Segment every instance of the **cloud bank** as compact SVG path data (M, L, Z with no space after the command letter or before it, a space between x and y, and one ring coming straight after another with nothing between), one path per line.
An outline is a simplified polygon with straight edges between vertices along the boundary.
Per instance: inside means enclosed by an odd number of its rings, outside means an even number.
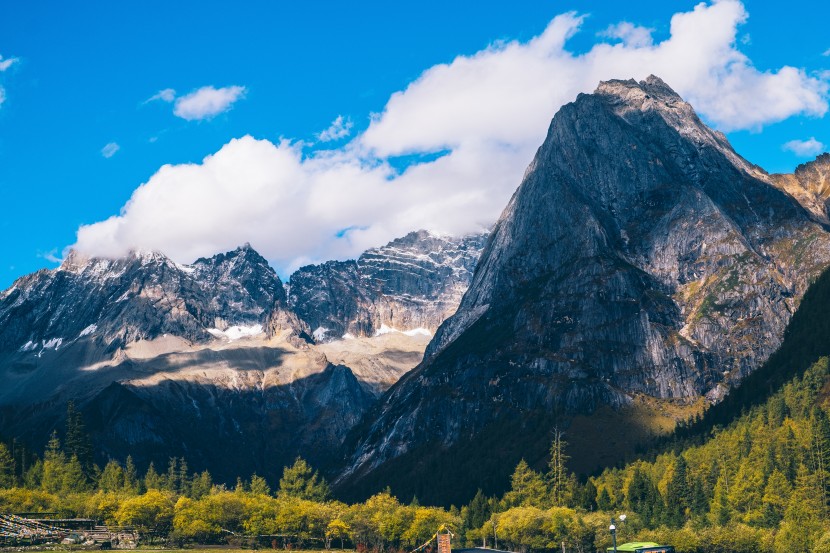
M721 130L752 129L796 115L823 116L828 108L828 78L808 75L803 69L785 66L773 71L758 69L738 48L738 31L748 14L737 0L723 0L672 16L669 38L655 44L650 30L624 21L608 29L588 52L579 55L568 50L566 41L578 31L584 17L572 12L556 16L541 34L526 42L503 42L428 69L403 90L392 95L381 113L373 117L367 129L339 148L312 149L300 142L272 143L247 137L233 140L201 163L162 167L150 180L139 187L116 217L79 228L76 248L90 254L118 256L133 248L157 249L184 263L249 242L285 274L303 263L349 257L415 229L424 228L457 234L479 230L493 223L519 183L555 112L579 93L592 91L600 80L658 75L688 100L706 120ZM244 91L206 88L176 100L177 116L195 119L226 110ZM333 138L349 130L340 118L318 138ZM398 170L398 156L408 156L405 171Z

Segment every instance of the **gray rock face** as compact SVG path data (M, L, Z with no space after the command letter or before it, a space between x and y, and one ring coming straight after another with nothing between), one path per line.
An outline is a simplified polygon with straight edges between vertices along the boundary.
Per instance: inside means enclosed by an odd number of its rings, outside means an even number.
M476 234L461 238L435 235L426 231L418 231L393 241L385 246L368 250L355 261L333 262L303 267L291 275L289 287L289 306L314 332L315 339L324 341L350 334L356 336L372 336L385 326L403 331L421 328L432 332L454 312L469 284L474 269L486 240L487 234Z
M553 119L547 137L494 230L457 313L439 328L421 365L396 384L350 439L350 460L340 485L368 491L370 480L411 468L397 493L425 495L417 485L430 478L414 460L416 454L439 458L470 496L481 483L472 472L459 471L459 452L478 443L503 444L523 431L528 437L518 451L498 453L505 475L522 456L545 451L550 436L538 427L604 406L623 407L637 394L664 399L714 397L758 366L779 345L785 327L810 280L830 264L830 236L811 213L774 184L764 171L746 162L731 148L724 135L705 127L689 105L657 77L643 81L610 81L562 108Z

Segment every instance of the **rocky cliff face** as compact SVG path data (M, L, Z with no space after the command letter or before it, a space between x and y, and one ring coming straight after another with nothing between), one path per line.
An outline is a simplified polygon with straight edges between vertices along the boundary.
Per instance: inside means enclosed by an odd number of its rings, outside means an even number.
M659 79L652 77L643 82L610 81L562 108L554 117L546 139L495 228L457 313L441 326L427 350L424 362L398 382L350 438L350 462L340 481L343 490L371 492L373 482L395 481L398 494L439 501L462 500L479 486L492 487L494 469L506 476L521 456L543 458L552 425L567 426L574 415L609 407L622 410L637 397L689 401L704 394L714 400L758 365L779 345L785 326L811 279L830 263L830 235L793 196L777 188L766 173L739 157L722 134L705 127L688 104ZM427 484L440 466L446 480L453 480L454 497ZM592 435L612 436L614 428L596 427ZM590 450L581 468L591 468Z
M438 235L419 230L384 246L368 250L355 261L333 262L303 267L291 275L289 287L289 306L312 330L316 339L322 341L339 338L344 335L371 336L389 329L404 331L420 330L434 332L443 321L454 312L469 284L474 269L487 238L487 234L476 234L461 238Z

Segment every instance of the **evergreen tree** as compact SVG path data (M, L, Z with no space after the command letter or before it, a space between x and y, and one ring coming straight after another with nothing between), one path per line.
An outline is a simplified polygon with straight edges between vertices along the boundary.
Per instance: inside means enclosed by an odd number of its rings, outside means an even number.
M285 467L279 486L278 497L293 497L315 501L324 501L329 498L330 492L328 485L324 479L320 477L316 471L312 471L311 467L302 458L297 457L294 464L290 467Z
M176 488L179 494L186 496L190 494L190 478L188 472L188 466L185 458L183 456L179 461L176 479L177 480L177 484Z
M577 485L575 489L574 498L574 503L576 507L579 507L588 511L593 511L597 509L597 491L595 486L589 478L583 485Z
M782 395L778 394L770 399L768 403L768 424L773 429L779 428L783 423L788 413L786 403Z
M488 521L491 515L491 511L489 503L482 490L479 488L476 494L469 504L465 514L464 524L467 529L479 529Z
M6 445L0 442L0 489L13 487L15 483L15 464L11 453Z
M567 443L563 438L563 434L558 428L554 428L554 436L550 450L549 471L547 475L551 499L550 503L554 506L564 506L566 503L566 491L568 486L569 478L566 467L569 458L566 454Z
M812 474L802 465L799 469L795 487L788 503L783 522L775 539L775 551L809 551L824 529L823 523L825 507L821 502L821 495L816 477Z
M778 525L783 518L785 510L788 504L791 491L791 486L786 477L780 470L775 469L770 476L764 489L763 500L763 516L764 524L769 527L774 527Z
M88 480L81 463L76 455L72 455L66 464L63 474L63 478L61 490L62 493L82 493L88 491L89 487Z
M599 510L604 511L610 511L613 507L610 495L607 488L603 487L597 499L597 506Z
M642 471L638 468L633 469L635 470L626 490L626 499L628 507L641 516L645 525L650 527L659 520L662 510L662 498L657 488L649 477Z
M137 493L141 491L136 467L131 456L127 455L124 471L124 486L125 490L131 493Z
M270 495L271 491L265 479L261 477L254 473L251 478L250 485L250 493L257 495Z
M812 412L811 419L811 428L812 432L811 449L812 462L822 503L826 509L830 496L830 420L824 410L820 406L815 406Z
M213 484L212 478L209 472L205 470L197 476L193 478L192 484L190 488L191 497L194 499L198 499L210 494Z
M516 506L524 506L545 507L547 503L547 487L543 479L540 474L532 470L523 458L517 465L511 478L511 490L505 494L504 499L505 504L509 507Z
M40 481L42 489L45 491L56 494L60 493L63 488L64 476L66 464L66 459L64 454L61 449L60 443L56 431L53 431L44 454L44 458L41 469L42 471Z
M147 490L153 489L158 490L164 489L165 485L163 479L156 470L153 461L149 465L144 480L144 485Z
M172 456L169 460L167 472L164 481L164 486L166 490L174 493L178 491L178 477L179 473L177 468L178 466L178 459Z
M728 493L728 479L724 471L718 479L714 489L714 495L710 509L714 524L720 526L724 526L730 521L731 515L731 511L729 506Z
M118 492L125 488L125 483L124 472L121 466L114 460L110 459L102 472L98 482L99 489L106 492Z
M67 405L66 432L65 451L69 457L76 456L83 468L84 473L88 476L92 474L93 462L93 450L90 437L86 430L81 413L76 408L73 401L69 401Z
M691 513L695 516L702 516L708 512L709 503L707 498L702 479L691 475L689 477L691 484L691 502L690 507Z
M22 478L24 488L31 490L42 489L43 467L43 462L39 459L35 459L29 466Z
M689 488L687 474L687 464L684 457L680 454L675 461L671 478L667 485L665 503L664 520L669 527L678 528L684 524L686 519L686 512L689 507L691 494Z

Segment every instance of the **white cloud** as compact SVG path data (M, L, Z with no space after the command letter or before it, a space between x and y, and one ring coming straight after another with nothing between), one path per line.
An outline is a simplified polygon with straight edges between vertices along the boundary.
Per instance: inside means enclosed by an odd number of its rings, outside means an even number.
M174 115L187 120L199 120L211 118L230 109L235 102L244 96L246 89L241 86L233 86L218 88L211 86L206 86L175 100Z
M171 88L167 88L160 91L148 99L143 103L147 103L158 100L165 102L170 103L174 101L176 96L176 91Z
M63 259L58 255L57 248L53 248L53 249L47 252L39 252L38 256L50 262L59 264L63 262Z
M653 29L651 29L635 25L629 22L621 22L611 26L600 35L606 37L618 39L628 46L637 47L645 47L653 45L652 35Z
M4 59L2 55L0 55L0 72L3 72L10 68L14 64L19 60L16 58L10 58ZM0 86L0 107L5 102L6 98L6 93L4 87Z
M792 152L798 156L803 157L813 157L825 151L826 145L812 137L806 140L791 140L782 145L782 149Z
M120 150L120 146L114 142L110 142L101 149L101 153L104 158L111 158L116 153Z
M428 69L405 89L392 95L381 113L373 117L368 129L339 148L311 151L301 142L272 143L247 137L234 140L199 164L165 166L138 188L117 217L79 228L77 247L91 254L119 255L131 248L159 249L182 263L250 242L283 273L306 262L347 257L421 227L456 234L488 227L504 208L534 153L544 139L551 117L564 103L572 101L578 93L592 91L600 80L658 75L688 99L706 120L723 130L752 129L799 114L821 117L827 110L828 78L807 75L804 70L790 67L761 71L738 49L738 30L748 15L737 0L722 0L673 16L670 37L655 44L647 30L630 24L613 26L609 31L620 43L599 42L582 55L568 50L565 44L583 23L580 15L568 12L553 19L543 33L527 42L500 42L477 52ZM399 174L392 157L426 154Z
M345 118L341 115L339 115L328 128L318 134L317 137L321 142L327 142L341 139L349 136L353 124L351 120Z
M10 68L14 64L19 60L16 58L10 58L4 59L2 55L0 55L0 72L3 72Z
M829 56L830 56L830 48L829 48L825 51L824 51L822 55L826 57Z

